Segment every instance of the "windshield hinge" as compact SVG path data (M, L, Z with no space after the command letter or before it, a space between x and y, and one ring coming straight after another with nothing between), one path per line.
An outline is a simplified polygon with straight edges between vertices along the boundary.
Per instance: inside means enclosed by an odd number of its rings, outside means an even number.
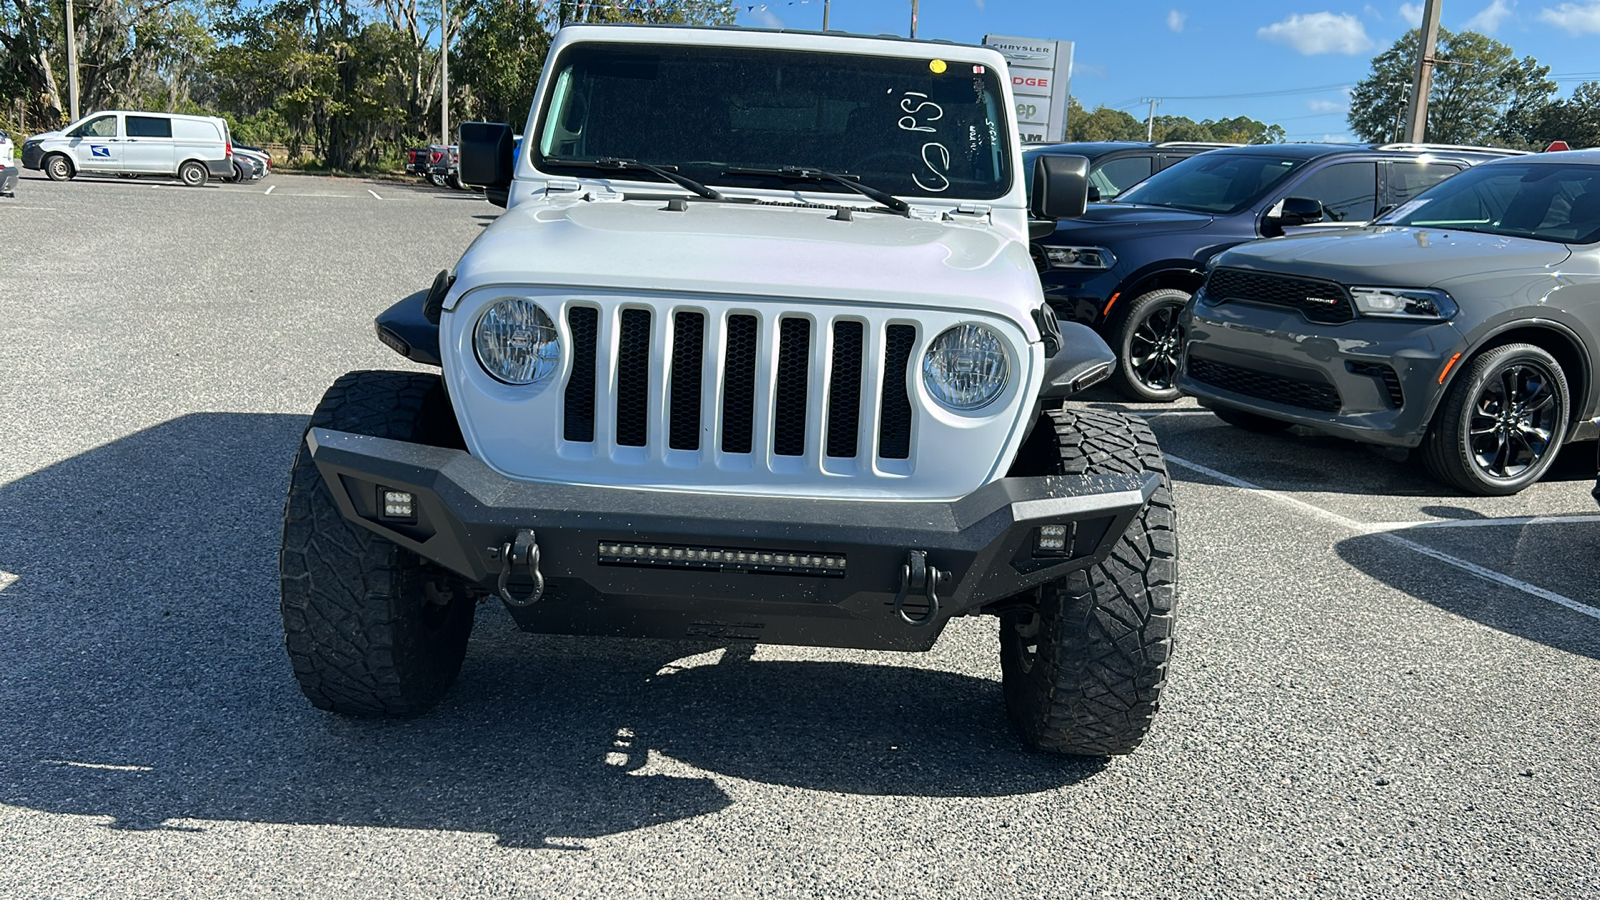
M548 193L565 192L576 192L581 190L583 186L581 181L576 180L560 179L551 179L546 182L546 190Z
M992 211L992 207L986 204L970 203L963 203L958 206L956 211L962 214L983 217L990 215Z

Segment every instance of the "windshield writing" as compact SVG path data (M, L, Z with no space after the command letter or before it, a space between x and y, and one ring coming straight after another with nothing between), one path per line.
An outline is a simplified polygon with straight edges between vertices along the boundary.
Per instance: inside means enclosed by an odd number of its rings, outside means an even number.
M842 174L892 194L917 197L995 199L1007 194L1011 183L1009 128L997 73L985 66L939 60L838 55L721 47L578 44L561 53L550 99L541 113L534 166L578 160L580 174L616 178L616 172L582 171L581 161L608 158L633 159L663 167L708 185L793 188L794 182L737 170L803 167ZM846 191L837 184L806 183L805 190ZM655 175L630 172L628 177L656 181Z

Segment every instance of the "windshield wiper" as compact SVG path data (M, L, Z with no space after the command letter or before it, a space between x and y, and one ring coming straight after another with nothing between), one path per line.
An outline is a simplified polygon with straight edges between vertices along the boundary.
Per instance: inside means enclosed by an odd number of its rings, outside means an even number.
M886 192L863 184L857 179L817 169L795 166L787 166L773 169L765 168L733 167L725 171L723 175L748 175L774 177L793 180L837 184L878 202L904 216L910 217L910 206L902 200Z
M621 171L642 171L649 172L707 199L719 201L727 199L723 194L697 181L678 174L670 168L658 166L633 159L609 157L554 159L548 157L543 161L547 165L555 167L611 169Z

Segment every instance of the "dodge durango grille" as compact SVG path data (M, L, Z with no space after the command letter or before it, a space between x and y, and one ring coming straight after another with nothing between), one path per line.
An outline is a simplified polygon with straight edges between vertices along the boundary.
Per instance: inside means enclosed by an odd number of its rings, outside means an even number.
M1298 380L1191 356L1187 364L1187 372L1194 379L1237 393L1293 407L1322 412L1338 412L1343 404L1336 388L1332 384Z
M1345 287L1325 280L1262 273L1225 267L1214 269L1203 288L1210 303L1245 302L1296 309L1312 322L1332 324L1347 322L1354 318L1355 311Z

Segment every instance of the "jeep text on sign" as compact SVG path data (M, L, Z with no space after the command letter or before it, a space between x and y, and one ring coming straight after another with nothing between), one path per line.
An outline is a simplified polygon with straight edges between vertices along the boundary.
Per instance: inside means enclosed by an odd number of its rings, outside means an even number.
M1016 106L1016 116L1021 140L1025 142L1065 141L1067 103L1073 47L1073 42L988 35L983 42L985 46L1000 52L1007 59Z

